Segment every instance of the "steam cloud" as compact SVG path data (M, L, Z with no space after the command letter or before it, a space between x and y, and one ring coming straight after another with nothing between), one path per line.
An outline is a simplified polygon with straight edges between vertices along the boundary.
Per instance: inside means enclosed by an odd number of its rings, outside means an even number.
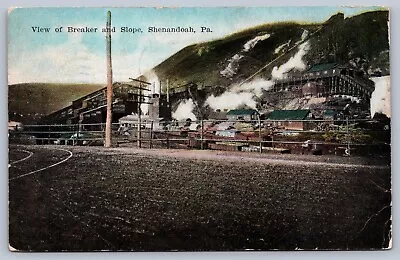
M241 106L246 106L252 108L256 108L256 104L255 97L260 97L262 93L262 90L269 90L274 84L274 80L284 78L285 73L293 69L302 70L306 69L306 65L303 60L304 55L309 51L310 45L308 41L300 45L296 54L290 58L287 62L278 67L274 67L271 74L271 80L268 80L257 78L249 82L242 85L232 85L228 91L219 96L212 95L206 99L206 103L215 110L218 109L234 109ZM267 39L270 35L266 34L261 39L259 35L245 44L246 48L244 49L252 49L258 41ZM228 71L228 67L230 69L235 68L233 64L228 64L228 66L224 71ZM282 48L291 42L288 42L280 46ZM237 56L235 60L240 60L241 56ZM305 31L302 35L306 35ZM235 54L235 56L240 54Z
M236 93L234 92L226 92L221 95L216 97L212 94L206 101L206 102L209 106L215 110L218 109L234 109L240 106L247 106L251 108L256 108L256 103L253 99L253 94L249 92Z
M309 31L307 30L303 30L303 32L301 36L301 40L299 41L301 41L305 40L308 36L309 35Z
M193 119L191 120L196 120L196 117L193 112L192 112L195 106L192 99L188 99L180 102L178 108L172 113L172 117L177 120L179 121L181 120L185 120L188 118Z
M151 92L148 92L152 94L157 93L159 94L160 92L160 82L158 77L154 71L152 70L150 70L146 72L142 75L144 76L146 81L152 84L151 86L147 87L148 88L149 88ZM141 107L142 114L147 114L149 110L149 106L152 104L141 104L140 109ZM147 97L146 96L146 101L149 101ZM148 93L143 93L146 95L148 95ZM147 92L149 91L144 91Z
M303 70L306 68L306 64L304 63L302 59L304 56L309 50L310 49L310 45L308 41L300 45L299 48L298 52L285 63L279 67L275 66L273 69L271 74L272 78L277 79L282 79L284 78L284 74L292 69Z
M244 56L243 54L253 49L258 42L261 41L268 39L271 35L269 34L265 34L263 35L257 36L252 39L248 41L243 45L243 49L238 53L233 56L232 57L232 58L228 60L229 62L225 69L221 71L220 72L221 75L225 77L229 78L233 77L236 73L239 67L239 62Z
M154 71L155 70L151 70L144 73L144 75L147 81L148 82L152 84L151 87L151 93L156 93L160 94L161 90L160 87L160 81L157 75Z
M243 51L246 52L247 52L252 49L253 49L256 44L260 41L262 41L267 39L272 35L268 34L263 34L265 35L257 36L254 38L245 43Z
M284 48L288 48L290 46L291 40L289 40L285 43L284 43L276 48L274 51L274 54L277 54L281 52Z
M375 113L379 112L391 117L391 108L390 85L390 76L386 76L382 77L374 77L370 79L375 82L375 89L373 93L372 94L370 101L370 105L371 117L373 117Z
M234 109L241 106L245 106L256 109L256 102L254 99L255 96L259 98L262 94L262 90L269 90L272 85L273 87L273 81L270 81L259 78L254 79L254 80L239 86L240 85L233 85L230 90L225 92L221 95L216 97L217 96L212 95L207 98L206 102L209 106L215 110L218 109Z

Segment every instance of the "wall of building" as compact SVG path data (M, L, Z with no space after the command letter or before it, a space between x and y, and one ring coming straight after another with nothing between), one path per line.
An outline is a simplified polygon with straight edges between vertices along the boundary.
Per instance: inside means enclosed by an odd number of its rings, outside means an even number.
M237 120L248 120L246 121L256 120L257 118L255 114L250 114L252 115L248 114L250 115L227 115L228 120L232 121Z

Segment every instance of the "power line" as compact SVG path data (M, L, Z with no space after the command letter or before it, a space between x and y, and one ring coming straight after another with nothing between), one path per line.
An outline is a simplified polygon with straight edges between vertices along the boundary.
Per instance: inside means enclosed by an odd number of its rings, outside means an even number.
M321 27L304 39L300 41L284 53L280 55L262 67L254 73L244 80L237 86L240 86L244 84L244 83L251 79L262 71L269 66L282 57L286 55L294 49L303 43L308 40L319 31L324 28L322 27Z

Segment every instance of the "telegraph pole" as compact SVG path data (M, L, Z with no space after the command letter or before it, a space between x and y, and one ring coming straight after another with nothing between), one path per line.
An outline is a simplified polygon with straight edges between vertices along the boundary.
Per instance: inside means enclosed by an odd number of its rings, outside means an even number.
M167 78L166 86L167 84L166 88L167 98L167 106L169 107L170 102L169 97L169 79Z
M112 86L112 70L111 47L111 13L109 10L107 13L107 21L106 26L107 30L106 35L106 40L107 62L107 91L106 95L107 99L106 125L105 134L105 142L104 146L107 147L111 147L111 134L112 112L112 97L113 93Z
M137 144L138 148L141 148L141 123L142 125L141 118L141 104L152 104L151 102L147 102L143 100L141 100L145 97L149 97L147 98L153 97L148 95L143 95L143 91L152 91L144 86L148 85L147 86L153 85L151 83L141 80L132 78L128 78L131 80L139 83L139 87L134 86L133 83L125 83L129 85L130 85L135 89L137 89L137 98L138 96L137 103L138 118L137 133Z

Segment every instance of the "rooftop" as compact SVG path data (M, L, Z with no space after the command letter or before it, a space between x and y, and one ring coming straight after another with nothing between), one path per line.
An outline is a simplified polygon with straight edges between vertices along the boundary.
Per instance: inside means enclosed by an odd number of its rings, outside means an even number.
M315 72L329 70L334 68L338 66L338 64L336 63L323 63L319 64L316 64L311 67L307 72Z
M268 119L271 120L303 120L307 117L310 112L310 110L275 110L269 114Z
M229 115L251 115L255 113L257 113L257 111L253 109L234 109L236 110L231 110L226 114Z

